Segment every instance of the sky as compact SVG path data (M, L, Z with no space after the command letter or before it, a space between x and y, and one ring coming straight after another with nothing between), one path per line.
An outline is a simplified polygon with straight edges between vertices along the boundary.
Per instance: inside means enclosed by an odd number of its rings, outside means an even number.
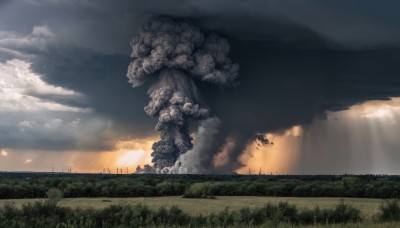
M0 2L0 171L28 170L37 171L65 171L71 166L74 172L101 172L105 169L115 172L117 168L134 170L138 164L143 165L151 161L151 146L159 137L154 128L157 119L148 117L142 108L150 101L146 93L150 82L133 89L126 76L131 52L130 41L149 18L159 15L191 19L205 33L215 32L227 38L231 46L231 58L240 65L238 80L241 84L234 88L220 88L201 82L196 82L213 115L221 119L220 136L223 143L208 158L219 172L248 172L312 174L369 173L400 174L397 165L400 161L400 143L395 137L400 134L400 17L396 10L400 5L398 1L381 2L366 0L361 6L358 1L308 0L303 1L287 0L205 0L137 1L85 0L5 0ZM260 146L254 139L254 134L263 134L275 144ZM197 120L189 123L196 142Z

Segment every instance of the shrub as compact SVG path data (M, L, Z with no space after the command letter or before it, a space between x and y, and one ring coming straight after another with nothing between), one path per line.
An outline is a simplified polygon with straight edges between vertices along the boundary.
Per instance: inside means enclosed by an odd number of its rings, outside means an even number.
M187 224L189 221L190 220L190 216L188 215L182 210L177 206L171 206L169 210L168 223L166 224L172 225L170 226L177 225L182 226Z
M240 209L236 220L237 223L242 224L249 225L251 223L252 219L252 212L247 206L246 208L242 208Z
M297 219L297 215L298 213L297 209L295 205L288 204L287 202L279 202L279 204L278 205L274 205L270 203L267 204L260 208L255 208L252 213L252 217L251 220L254 225L258 225L262 224L266 221L271 221L275 224L281 222L291 223L295 223Z
M52 188L48 190L46 194L48 198L48 201L55 204L59 202L63 197L63 192L60 190L56 188Z
M311 224L315 224L320 221L317 220L318 216L320 213L320 209L318 206L313 209L306 209L300 210L300 211L297 216L297 223L305 224L306 225ZM326 221L321 221L324 222Z
M280 222L282 221L291 223L295 221L298 213L296 206L288 204L288 202L280 202L277 207L277 211L275 212L274 219Z
M56 204L52 203L50 203L50 201L43 202L38 201L31 203L30 202L22 205L22 215L25 216L32 218L39 218L48 217L53 215L56 207Z
M390 200L387 200L382 203L380 207L380 212L378 215L378 220L386 222L391 221L400 221L400 207L398 199L394 199Z
M334 208L321 210L317 207L313 209L305 209L299 212L295 206L283 201L276 205L269 203L260 208L243 208L238 211L230 210L226 208L222 211L205 215L192 216L186 213L176 206L167 208L163 207L157 210L153 210L144 205L111 205L103 209L73 209L59 206L48 201L35 201L37 202L24 204L21 209L16 208L13 204L7 204L0 208L0 227L239 227L258 226L275 227L281 224L290 224L295 225L302 224L306 225L315 223L320 224L358 222L361 220L358 210L342 202Z
M355 208L352 206L343 202L340 202L335 208L332 213L332 219L333 223L342 223L357 222L361 221L361 219L360 210Z
M236 214L235 211L231 211L227 206L225 209L217 214L217 217L219 222L219 226L225 227L229 226L233 226L235 221Z
M0 210L1 215L6 219L10 219L10 220L19 215L19 211L15 206L15 204L10 202L6 202Z
M297 222L303 224L315 224L317 223L322 224L343 223L347 223L351 222L353 223L362 221L360 213L360 210L355 208L350 205L341 202L334 208L324 209L320 209L318 206L313 209L304 209L298 214L297 218Z
M206 182L204 183L195 183L190 186L185 192L183 196L185 198L202 198L215 199L211 192L211 184Z

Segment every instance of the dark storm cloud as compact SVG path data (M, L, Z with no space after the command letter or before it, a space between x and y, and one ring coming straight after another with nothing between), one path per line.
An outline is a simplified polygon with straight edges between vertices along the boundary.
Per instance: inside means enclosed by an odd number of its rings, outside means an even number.
M395 9L400 5L397 1L386 1L377 7L376 1L364 1L362 5L355 1L325 1L311 0L299 2L294 0L265 0L245 1L241 0L223 1L185 1L181 0L163 1L156 0L142 1L121 0L117 3L107 0L89 1L67 0L22 0L4 7L5 14L0 16L0 27L11 29L13 25L20 31L28 31L36 23L47 24L53 28L60 38L87 48L92 48L107 53L129 53L129 45L126 41L131 39L138 31L141 25L150 17L156 15L166 15L178 17L185 17L193 19L203 28L216 31L229 33L237 38L291 44L304 45L316 47L329 41L343 45L356 47L398 44L399 36L400 19ZM19 13L14 11L23 12L23 16Z
M234 51L233 59L241 64L241 85L234 90L217 91L210 95L210 88L205 88L209 91L205 96L205 100L209 101L210 108L222 121L223 130L241 132L241 136L247 134L248 139L252 139L254 132L263 132L274 131L299 124L306 124L316 116L321 115L328 110L336 111L346 109L352 105L369 100L384 100L400 95L400 82L398 78L400 67L397 63L400 56L400 50L341 51L331 50L289 50L271 49L267 47L259 46L251 48L255 43L242 44L240 54ZM245 142L247 140L237 136L235 136ZM231 42L232 47L238 46ZM248 55L252 57L250 62Z
M28 34L34 25L48 25L54 35L55 43L45 51L32 50L17 54L36 56L32 58L34 70L45 75L47 81L85 94L91 107L99 113L112 119L121 133L116 137L152 135L155 120L148 119L142 109L148 101L145 86L131 90L125 75L130 61L129 42L146 20L155 15L163 15L190 18L205 32L216 32L227 38L231 46L232 60L239 63L241 67L239 76L240 86L234 89L220 89L198 82L212 113L221 119L221 146L227 136L242 142L237 151L232 151L227 167L221 167L225 171L240 166L237 158L245 144L259 133L283 129L293 125L305 123L328 110L343 110L352 105L368 100L381 100L400 95L399 64L400 17L396 10L400 5L399 1L387 1L380 3L365 0L362 5L354 1L244 1L240 0L226 1L117 1L47 1L26 0L0 5L0 30ZM1 59L17 57L11 48L8 53L1 52Z
M75 115L69 115L65 113L40 111L27 114L23 112L10 114L4 113L0 113L0 143L1 147L25 150L58 151L72 150L95 151L102 151L113 148L115 141L114 139L115 135L110 128L109 124L105 123L103 119L89 115L78 115L77 119Z

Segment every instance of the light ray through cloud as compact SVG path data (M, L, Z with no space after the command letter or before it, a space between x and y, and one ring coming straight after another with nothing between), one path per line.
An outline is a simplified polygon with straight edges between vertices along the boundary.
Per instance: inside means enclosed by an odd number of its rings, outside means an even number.
M397 146L400 129L400 98L392 98L387 101L371 101L350 107L349 110L328 113L327 119L316 119L309 125L297 126L283 132L266 134L266 137L275 143L264 147L259 146L255 143L249 145L241 159L247 165L237 171L247 174L249 169L257 174L260 166L265 174L275 173L284 174L288 173L309 174L315 173L332 174L341 174L346 173L359 174L368 173L377 174L381 173L390 174L400 174L397 162L400 156Z
M8 156L8 152L6 150L2 149L0 151L0 155L4 157L7 157Z

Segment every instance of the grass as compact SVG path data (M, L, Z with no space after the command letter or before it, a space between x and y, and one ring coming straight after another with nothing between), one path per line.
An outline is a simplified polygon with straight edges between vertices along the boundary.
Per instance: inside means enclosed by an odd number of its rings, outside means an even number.
M289 225L285 226L279 226L280 228L289 227L287 228L300 227L310 228L308 227L317 228L392 228L399 227L400 225L399 223L375 223L361 222L363 223L347 224L338 224L320 225L300 226Z
M172 197L149 197L127 198L70 198L62 199L59 203L60 206L66 206L74 208L78 207L83 208L93 207L98 209L103 208L112 204L122 204L120 205L141 203L153 208L158 208L162 206L169 206L176 205L188 213L193 215L202 213L203 214L207 214L213 212L218 212L224 210L226 206L234 210L238 210L244 207L260 207L269 202L276 204L281 201L287 201L288 203L296 205L299 209L304 208L313 208L318 205L321 209L333 207L338 204L341 200L361 210L362 217L368 220L372 219L372 216L378 213L382 200L378 199L354 198L319 198L297 197L268 197L246 196L218 196L217 199L193 199L174 196ZM14 202L17 207L21 207L23 203L36 201L45 199L11 199L7 200L0 200L0 206L7 202Z

